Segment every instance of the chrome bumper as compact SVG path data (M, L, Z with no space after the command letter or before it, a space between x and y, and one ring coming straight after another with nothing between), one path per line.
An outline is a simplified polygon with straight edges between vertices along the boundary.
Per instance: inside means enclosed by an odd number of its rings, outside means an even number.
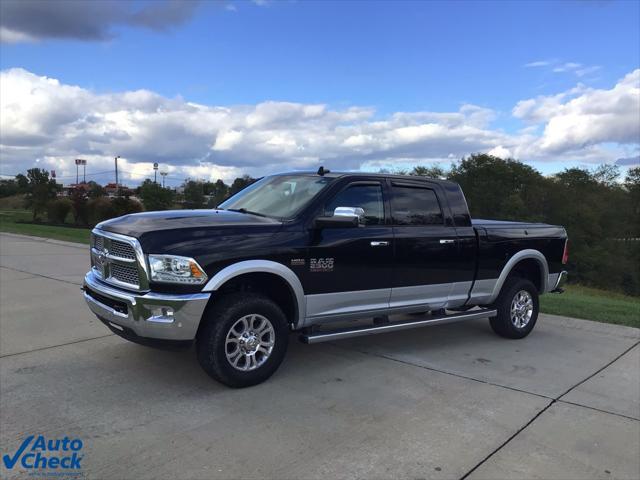
M84 281L84 298L91 311L102 320L107 322L117 329L124 327L131 330L139 337L168 340L190 340L194 339L205 308L210 297L211 293L202 293L175 295L150 292L137 294L114 288L103 283L91 272L87 272ZM108 299L126 305L126 313L105 303L111 303ZM97 297L105 297L104 299L96 298L89 292L95 292Z

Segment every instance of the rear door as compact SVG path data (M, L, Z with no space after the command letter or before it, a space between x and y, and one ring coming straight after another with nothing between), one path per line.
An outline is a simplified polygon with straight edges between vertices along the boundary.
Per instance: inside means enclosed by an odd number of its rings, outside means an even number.
M393 231L388 218L388 204L385 200L386 185L383 179L348 181L324 203L321 215L331 216L337 207L359 207L365 210L365 224L357 228L326 228L313 231L309 247L308 267L305 276L305 283L307 317L329 317L388 308L391 289L393 262Z
M446 201L445 193L438 184L421 181L400 181L392 180L390 200L395 246L395 264L390 306L395 307L420 306L429 310L462 305L466 300L472 280L467 259L460 254L456 229Z

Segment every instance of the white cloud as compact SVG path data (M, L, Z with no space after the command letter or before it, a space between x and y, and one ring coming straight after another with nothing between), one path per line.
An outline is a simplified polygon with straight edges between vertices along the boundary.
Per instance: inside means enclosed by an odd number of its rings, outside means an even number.
M354 169L375 165L403 165L449 161L474 152L488 152L503 157L514 156L526 161L566 160L593 161L613 160L628 155L610 144L638 145L640 95L638 86L640 70L631 73L609 90L590 89L580 85L566 93L523 100L514 107L512 115L529 125L516 133L507 133L492 126L497 114L489 108L466 103L454 112L398 112L385 116L378 115L373 108L358 106L336 109L327 105L268 101L256 105L212 106L191 103L181 98L167 98L147 90L101 94L20 69L9 69L0 73L0 152L3 173L14 174L36 165L56 170L59 176L75 176L74 158L80 157L89 160L88 172L112 171L114 155L121 155L121 171L138 182L146 175L153 177L151 166L155 161L168 166L169 180L187 177L231 179L242 173L257 175L292 169L315 169L321 164L334 169Z
M562 62L556 59L557 60L545 60L535 61L524 64L524 67L529 68L535 68L546 67L550 68L553 73L566 73L573 74L580 78L585 77L600 70L602 66L594 65L590 66L575 62Z
M570 91L553 96L543 96L519 102L513 110L513 116L534 123L545 123L543 134L534 142L535 149L551 154L578 150L604 143L635 144L640 143L640 68L628 74L611 89L589 89L580 86Z
M552 61L544 60L539 60L541 61L536 61L530 62L524 65L524 67L531 68L548 66L552 64Z
M510 150L501 145L498 146L493 148L488 151L487 153L496 157L503 158L503 159L512 158L513 156Z

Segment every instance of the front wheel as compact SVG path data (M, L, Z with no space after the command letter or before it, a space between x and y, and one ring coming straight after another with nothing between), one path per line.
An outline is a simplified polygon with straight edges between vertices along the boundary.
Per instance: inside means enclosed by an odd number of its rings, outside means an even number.
M533 329L537 320L539 309L539 296L538 291L534 284L529 280L517 277L510 277L505 283L496 301L493 306L497 311L497 316L490 319L490 324L495 333L503 337L515 339L523 338L529 334Z
M286 318L280 308L268 297L258 294L241 294L237 293L222 297L206 314L205 323L198 334L197 343L197 358L203 369L213 378L229 386L239 388L255 385L266 380L277 370L283 359L287 349L289 333Z

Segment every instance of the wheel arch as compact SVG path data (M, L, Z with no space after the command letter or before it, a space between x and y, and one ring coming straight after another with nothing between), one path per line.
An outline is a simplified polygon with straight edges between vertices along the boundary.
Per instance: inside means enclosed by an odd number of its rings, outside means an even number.
M533 249L526 249L518 252L510 258L503 268L491 294L488 303L492 303L499 295L508 277L514 272L523 271L530 275L534 275L533 278L529 278L538 289L540 295L544 293L548 290L548 275L549 277L548 264L546 258L540 251ZM538 279L535 278L535 272L531 267L535 265L537 268Z
M292 311L291 323L296 327L300 325L301 321L305 319L305 299L303 287L298 277L291 269L280 263L268 260L247 260L232 264L224 268L214 275L207 283L203 289L203 292L214 292L219 290L238 277L249 276L253 274L260 274L275 275L289 288L294 305ZM216 300L212 295L212 301Z

